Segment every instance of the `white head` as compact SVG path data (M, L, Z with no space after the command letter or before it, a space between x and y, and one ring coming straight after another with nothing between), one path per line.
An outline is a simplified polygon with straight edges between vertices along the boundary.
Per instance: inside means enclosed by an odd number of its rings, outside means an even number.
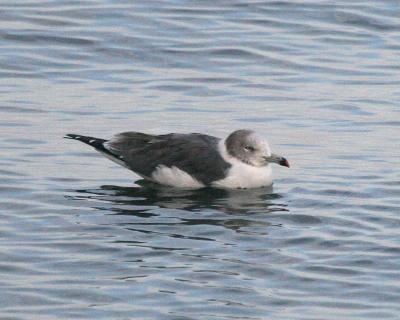
M288 161L282 157L271 153L267 140L250 130L242 130L244 129L235 131L229 135L225 141L226 150L230 156L232 156L245 163L257 167L267 166L270 163L277 163L281 165L289 167Z

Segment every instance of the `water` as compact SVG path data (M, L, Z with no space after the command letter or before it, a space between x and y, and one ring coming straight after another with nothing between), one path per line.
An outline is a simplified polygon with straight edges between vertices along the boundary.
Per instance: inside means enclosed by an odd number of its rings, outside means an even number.
M108 0L64 1L2 1L0 5L0 152L0 288L0 319L265 319L398 319L400 295L400 206L399 95L400 6L398 1L145 1L112 1ZM120 131L133 130L155 133L176 132L202 132L222 137L237 128L252 128L268 138L275 152L288 158L293 168L276 168L274 189L239 191L190 191L143 187L134 182L138 177L99 156L81 143L61 139L65 133L78 133L107 138Z

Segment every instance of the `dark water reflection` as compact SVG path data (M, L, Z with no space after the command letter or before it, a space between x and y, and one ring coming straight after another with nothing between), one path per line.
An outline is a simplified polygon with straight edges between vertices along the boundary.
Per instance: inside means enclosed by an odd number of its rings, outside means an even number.
M76 190L76 195L69 197L70 199L95 201L96 209L104 210L113 214L149 218L159 216L160 212L154 214L154 207L159 208L176 209L183 210L179 220L179 224L194 225L221 225L236 230L253 225L270 225L264 221L251 220L254 215L266 215L281 212L288 212L287 204L279 200L281 196L273 192L272 186L258 189L238 190L231 190L204 188L199 190L181 189L175 189L148 183L143 180L138 182L141 186L137 187L122 187L107 185L103 186L99 189ZM206 217L202 219L202 213L206 210L225 215L222 219ZM193 213L196 218L186 219L187 212Z
M148 183L140 180L141 187L122 187L106 185L101 187L100 189L76 190L77 194L83 194L81 198L100 199L108 203L114 203L120 205L145 206L156 206L162 208L180 209L194 212L206 209L214 209L229 214L238 214L249 215L253 213L269 213L281 211L287 211L285 204L278 204L274 200L279 199L280 195L273 192L272 186L263 188L242 190L236 190L216 189L206 188L197 190L183 189L176 189ZM124 211L119 212L117 208L118 214L124 214ZM138 209L138 213L142 212Z

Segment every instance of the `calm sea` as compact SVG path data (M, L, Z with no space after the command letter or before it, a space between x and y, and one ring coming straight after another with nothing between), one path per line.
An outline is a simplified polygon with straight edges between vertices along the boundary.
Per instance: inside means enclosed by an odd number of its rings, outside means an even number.
M252 319L311 320L400 319L400 2L396 0L309 1L222 1L2 0L0 4L0 319L158 319L177 320ZM238 128L251 128L268 138L273 150L289 159L292 168L275 167L274 188L243 191L204 190L192 191L142 187L135 182L139 177L103 158L81 143L61 139L66 132L108 138L121 131L168 132L200 132L223 137Z

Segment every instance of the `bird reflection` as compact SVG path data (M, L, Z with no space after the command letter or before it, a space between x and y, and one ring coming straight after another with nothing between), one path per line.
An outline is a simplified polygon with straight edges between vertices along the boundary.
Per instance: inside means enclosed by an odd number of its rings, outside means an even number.
M75 190L80 194L74 198L96 199L106 204L103 209L113 211L117 214L124 214L148 217L154 215L154 207L162 208L186 210L192 212L200 212L206 210L215 210L225 214L242 215L247 215L263 213L268 213L280 211L288 211L286 205L280 201L281 196L273 191L272 186L263 188L253 189L217 189L207 188L195 190L185 189L179 189L167 187L141 180L136 183L140 186L124 187L109 185L105 185L97 189Z
M268 234L270 226L282 226L272 222L277 213L289 211L285 200L278 193L274 193L272 187L255 189L228 190L207 188L194 190L172 188L155 184L141 180L136 182L137 186L125 187L110 185L106 185L93 189L75 190L68 198L72 200L84 201L94 209L104 211L105 215L114 215L119 217L115 219L107 218L102 224L117 225L135 233L153 234L158 237L165 236L174 238L209 241L215 241L222 229L228 229L242 234L259 236ZM132 243L131 239L122 241Z

